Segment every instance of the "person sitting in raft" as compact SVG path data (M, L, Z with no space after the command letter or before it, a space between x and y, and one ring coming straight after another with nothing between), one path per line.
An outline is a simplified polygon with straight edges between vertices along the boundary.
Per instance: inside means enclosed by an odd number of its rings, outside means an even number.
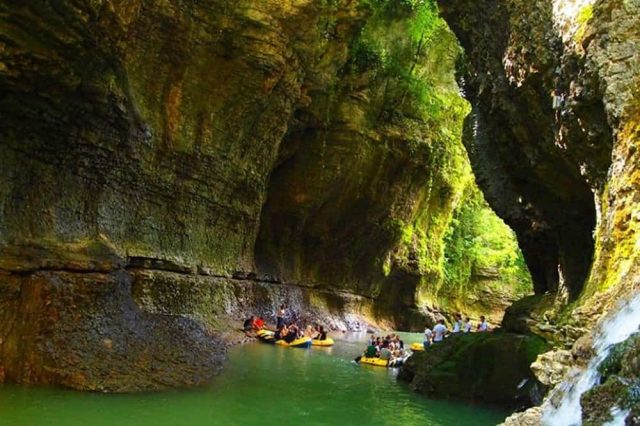
M485 332L489 331L489 326L484 316L480 316L480 324L478 324L477 331L480 332Z
M296 324L290 324L287 328L287 332L284 336L284 340L288 343L290 343L297 339L299 337L298 334L298 328L294 325Z
M244 321L243 328L243 329L245 333L246 334L251 331L253 327L254 317L255 316L250 316L252 317L248 318Z
M257 331L258 330L260 330L264 328L264 319L261 317L257 317L259 318L254 319L252 323L252 328Z
M398 336L394 334L393 339L394 340L390 343L389 348L392 353L392 359L398 359L403 357L404 355L404 351L401 346L399 341L399 337Z
M464 333L468 333L472 331L472 324L470 318L467 316L466 315L463 325L463 331Z
M425 349L432 344L433 333L431 329L430 329L428 325L425 325L424 335L424 339L423 344Z
M314 338L315 340L319 340L323 341L327 339L327 334L323 326L319 326L318 330L318 334Z
M307 325L303 333L304 337L313 338L313 337L317 332L317 327L315 327L311 325Z
M384 347L388 348L391 341L391 337L392 336L388 335L382 340L382 347Z
M381 349L380 348L379 358L382 360L387 360L387 361L391 359L392 353L389 349L388 346L388 344L383 343L383 345Z
M278 328L277 329L274 336L276 340L282 340L288 333L289 332L285 324L282 327Z
M434 326L433 333L434 334L433 341L434 343L443 341L445 336L448 334L448 330L445 324L445 323L444 319L440 319L436 325Z
M369 345L368 345L363 355L365 357L372 358L377 356L378 354L378 349L375 344L371 344Z

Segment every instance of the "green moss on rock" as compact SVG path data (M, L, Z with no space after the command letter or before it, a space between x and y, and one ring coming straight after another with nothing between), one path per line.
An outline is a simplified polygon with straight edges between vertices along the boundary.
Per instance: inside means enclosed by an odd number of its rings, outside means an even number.
M399 378L409 382L413 389L430 397L456 398L502 404L512 406L532 404L530 392L535 385L536 381L529 367L539 354L547 350L548 346L544 340L535 336L526 336L500 332L495 333L483 333L461 334L451 336L441 343L433 345L423 352L415 353L401 370ZM521 386L524 380L528 381L526 386Z
M608 355L597 368L601 376L600 383L581 396L581 404L583 411L583 425L599 425L611 420L611 407L617 407L621 409L630 411L629 418L640 416L640 333L636 333L624 341L617 344L611 348Z

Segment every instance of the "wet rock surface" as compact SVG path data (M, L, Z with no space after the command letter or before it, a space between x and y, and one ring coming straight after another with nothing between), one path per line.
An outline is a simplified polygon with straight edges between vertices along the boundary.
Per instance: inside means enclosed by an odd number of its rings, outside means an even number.
M158 315L142 311L131 298L131 279L122 270L110 273L45 271L16 275L1 273L0 324L0 377L5 380L23 383L39 383L58 384L81 390L117 392L128 392L200 385L209 382L221 367L225 352L225 345L200 323L184 316Z
M537 374L550 384L557 382L566 364L584 366L591 355L589 332L606 313L618 309L620 300L628 299L640 289L637 249L638 233L638 149L638 83L640 79L640 4L633 0L581 2L559 1L495 2L440 1L441 10L464 47L467 58L460 71L461 84L474 109L467 120L465 140L478 181L490 204L516 231L535 284L536 296L518 302L507 310L503 325L507 330L542 335L560 348L538 360ZM619 385L611 382L609 393L583 400L583 404L602 403L594 412L609 414L616 401L609 397ZM537 424L540 414L538 409L512 416L506 424ZM585 418L587 424L601 424L603 417Z
M531 365L531 369L539 381L546 386L552 387L560 383L565 377L569 369L573 362L571 351L565 350L556 350L554 351L546 352L538 356L536 360Z
M5 2L0 7L0 379L31 383L59 383L79 389L126 391L194 385L208 381L219 368L225 340L237 338L216 333L250 312L267 316L282 301L335 329L360 327L368 318L389 319L405 329L447 314L440 306L444 234L469 172L456 128L422 118L408 87L397 85L400 73L382 76L363 59L381 59L354 47L372 12L355 1L210 1L185 3L101 1ZM566 349L620 299L640 289L638 252L639 134L639 5L637 0L597 0L577 33L558 33L553 1L460 1L441 1L442 12L465 50L466 60L460 61L459 82L473 109L466 122L464 140L477 180L490 204L517 233L539 297L513 307L504 319L507 330L541 335ZM439 94L456 90L451 74L458 50L451 31L441 27L441 50L422 51L406 41L409 27L405 13L377 25L404 35L384 42L410 54L398 66L407 74L442 78L430 87ZM509 298L480 291L468 299L504 306ZM552 367L543 380L554 383L562 368ZM450 104L450 116L464 114L464 105ZM494 279L492 269L476 271L481 279ZM448 69L443 78L433 63ZM560 314L567 299L576 302Z
M464 46L467 59L461 69L459 78L465 94L472 104L472 111L467 119L464 139L478 182L490 204L516 232L534 282L535 293L556 292L560 286L574 298L579 295L588 273L594 246L592 234L596 219L592 188L601 183L609 164L611 136L598 87L579 80L584 77L564 69L575 65L576 58L565 54L565 48L554 27L551 1L480 2L468 1L441 1L440 5L443 15ZM562 93L577 85L582 86L582 98L573 100L562 110L552 108L552 92ZM598 132L592 132L580 126L583 121L594 125ZM564 127L572 128L571 132L562 133Z
M291 302L297 311L337 329L358 328L358 307L383 319L402 307L416 307L416 291L424 273L417 268L385 275L382 264L400 245L403 223L413 223L422 209L440 220L421 238L441 241L458 192L444 173L465 171L464 152L458 140L451 146L433 136L438 126L429 127L395 102L413 100L405 93L387 94L385 80L368 69L356 69L346 78L351 45L373 12L357 2L212 1L185 3L104 1L11 2L0 4L0 271L0 303L4 305L0 352L1 378L28 383L59 383L78 388L125 391L197 384L209 380L219 366L221 340L213 333L250 313L271 315L276 303ZM390 120L380 127L374 123L385 101L416 130L410 132ZM437 58L452 69L457 48L454 36L443 27L448 42ZM431 66L406 43L400 47L412 54L399 67ZM44 322L47 304L61 315L58 329ZM455 82L450 73L436 85L455 92ZM51 289L46 301L22 288ZM399 29L406 28L411 12L398 16ZM436 263L443 257L439 249L424 256ZM12 324L27 324L19 340ZM450 168L431 167L436 158ZM29 317L23 306L34 305Z
M505 422L501 423L500 426L538 426L541 424L542 410L540 407L532 407L522 412L518 412L511 415L505 419Z

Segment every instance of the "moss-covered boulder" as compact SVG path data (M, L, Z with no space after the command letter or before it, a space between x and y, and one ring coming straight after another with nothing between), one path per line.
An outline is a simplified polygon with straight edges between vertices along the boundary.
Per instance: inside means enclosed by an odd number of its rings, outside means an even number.
M402 368L398 377L402 380L409 382L412 389L429 397L454 398L500 404L512 407L531 405L536 398L538 384L529 367L539 354L546 350L547 345L544 340L536 336L528 336L502 332L461 334L451 336L441 343L433 345L423 352L416 352Z
M599 425L612 420L612 408L627 411L627 424L637 424L640 419L640 333L636 333L626 340L614 346L599 366L598 371L601 375L600 383L581 396L582 418L584 426Z

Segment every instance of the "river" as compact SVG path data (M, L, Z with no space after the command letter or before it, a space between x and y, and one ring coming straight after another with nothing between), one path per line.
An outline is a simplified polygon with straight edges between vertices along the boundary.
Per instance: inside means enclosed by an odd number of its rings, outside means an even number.
M504 419L506 412L480 405L429 400L410 391L404 383L395 381L395 370L354 364L351 360L361 352L367 336L363 334L340 334L331 336L337 341L333 348L295 349L256 343L237 346L231 349L224 371L211 386L189 390L177 390L158 393L117 395L77 392L55 388L0 385L0 425L25 426L113 426L117 425L156 426L294 425L444 425L494 425ZM402 334L407 344L421 339L419 334Z

